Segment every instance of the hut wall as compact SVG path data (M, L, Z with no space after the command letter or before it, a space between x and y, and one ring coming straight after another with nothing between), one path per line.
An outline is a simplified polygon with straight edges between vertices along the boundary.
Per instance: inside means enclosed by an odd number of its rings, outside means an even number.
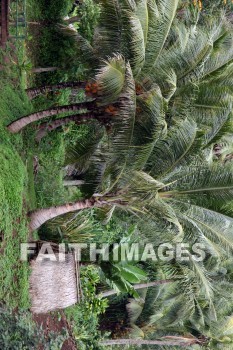
M77 281L74 256L71 254L66 254L66 258L65 261L58 261L42 260L44 261L33 260L31 263L32 270L30 278L30 292L32 305L31 309L33 313L45 313L65 308L74 304L77 303Z

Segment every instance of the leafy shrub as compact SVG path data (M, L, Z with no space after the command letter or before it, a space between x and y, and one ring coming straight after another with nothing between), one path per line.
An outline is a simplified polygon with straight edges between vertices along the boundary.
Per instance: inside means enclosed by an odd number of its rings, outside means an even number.
M79 33L89 41L91 42L93 37L95 28L97 25L99 19L100 13L100 5L96 3L92 0L83 0L82 5L77 8L74 13L75 16L77 14L80 18L79 24L78 25L78 29Z
M70 10L71 10L73 2L75 1L71 0L42 0L32 1L30 0L32 9L31 8L32 13L30 13L30 16L32 16L34 20L43 21L57 22L67 15Z
M44 333L33 321L30 312L21 312L17 313L4 307L0 307L0 348L6 350L23 350L36 349L41 346L46 350L52 350L60 349L65 340L68 338L67 332L65 330L59 334L54 333L50 333L45 337Z
M56 83L61 81L65 81L69 78L76 77L76 72L79 68L79 61L77 58L77 50L75 42L73 37L67 34L54 25L50 26L41 26L37 28L38 32L37 34L41 40L37 42L35 51L32 58L33 64L36 67L58 67L58 70L51 72L45 72L41 74L36 74L34 84L37 85L51 84Z
M72 325L73 335L76 341L78 349L83 350L97 350L102 348L99 344L102 337L100 331L98 330L99 322L98 316L104 313L106 308L108 304L106 299L101 299L96 296L96 287L100 280L99 277L98 271L95 266L89 265L89 266L81 268L81 282L83 294L83 298L80 303L70 308L66 309L66 314L68 318Z

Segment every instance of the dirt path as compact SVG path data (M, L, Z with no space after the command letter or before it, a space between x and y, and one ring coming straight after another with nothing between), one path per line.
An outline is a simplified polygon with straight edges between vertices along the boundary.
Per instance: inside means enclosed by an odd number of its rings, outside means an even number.
M67 329L70 335L70 327L65 316L64 312L60 312L60 314L56 313L57 314L52 314L48 313L48 314L33 315L33 320L40 326L41 326L45 333L46 336L50 332L54 332L58 333L62 331L62 329ZM73 340L71 336L69 339L65 341L62 347L62 350L77 350L74 340Z

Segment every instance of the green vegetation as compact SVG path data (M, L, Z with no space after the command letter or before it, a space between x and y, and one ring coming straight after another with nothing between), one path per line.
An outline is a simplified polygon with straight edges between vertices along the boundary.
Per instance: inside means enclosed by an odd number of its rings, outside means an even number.
M71 19L73 16L77 16L79 18L77 22L74 23L74 27L76 27L79 33L84 37L90 42L92 42L94 34L94 31L98 23L101 8L100 5L92 0L83 0L82 5L82 6L77 7L72 14L72 15Z
M101 333L98 330L99 318L98 320L99 315L104 313L108 305L108 304L106 299L96 298L96 286L100 281L99 273L96 267L90 265L86 267L82 267L80 271L82 284L82 291L83 295L79 297L81 298L80 303L73 307L67 308L65 312L72 327L73 334L79 349L86 350L86 349L95 350L100 349L99 343L102 337Z
M232 128L233 42L232 18L228 11L223 15L224 2L213 14L212 2L151 0L124 1L120 0L83 0L71 14L72 1L30 1L28 2L29 18L29 34L26 45L10 44L1 54L0 78L2 83L0 90L0 248L0 304L4 305L0 311L0 346L7 349L36 347L42 341L44 348L58 349L68 336L79 350L96 350L107 347L136 345L166 349L176 348L226 350L232 349L233 339L232 327L233 303L232 295L233 207ZM55 334L45 335L34 323L29 314L29 263L20 262L20 243L37 238L55 243L108 243L110 247L108 262L100 257L93 263L85 250L79 267L78 304L68 308L57 317L65 318L67 332L54 342ZM151 244L150 253L164 244L204 244L205 256L201 262L188 255L189 259L183 260L174 255L171 261L151 255L149 259L142 259L145 243ZM132 261L114 258L124 244L139 244L139 250ZM24 88L43 86L30 102ZM67 29L68 22L63 18L68 15L77 18L73 29ZM54 71L37 73L33 69L38 67L43 68L54 67ZM41 140L37 136L43 128L47 132ZM64 182L76 181L75 185L67 186ZM62 84L72 80L77 86Z
M73 1L67 0L58 2L54 0L46 1L41 0L35 3L34 1L30 0L28 5L30 22L31 21L39 24L30 24L30 39L27 44L28 46L28 54L33 65L33 67L51 67L51 62L53 67L57 67L56 72L46 72L42 74L38 74L33 77L32 84L37 85L50 84L74 78L78 79L82 78L83 69L80 64L74 38L63 29L64 18L68 13L71 10ZM57 96L57 100L62 101L62 99L60 100Z
M41 329L38 328L32 321L32 317L29 312L25 312L20 311L18 314L4 307L0 307L0 330L1 334L0 341L0 345L2 349L10 349L14 350L23 349L31 349L43 346L43 349L47 350L56 349L60 349L64 341L67 337L67 334L65 330L60 333L51 333L46 337Z
M29 113L32 108L23 90L23 83L19 75L17 67L14 63L13 50L8 46L8 60L11 60L11 65L7 63L7 70L0 72L1 81L0 96L0 113L1 117L0 126L0 137L1 141L0 146L0 191L1 195L0 214L0 236L2 241L0 259L0 299L5 301L8 306L15 307L27 308L29 304L28 291L28 264L20 262L20 243L28 240L27 204L28 198L27 190L28 180L25 166L21 156L24 156L23 141L21 135L12 136L7 133L5 127L11 120L21 116L24 113ZM22 56L22 49L17 48L18 55L17 60ZM4 60L6 53L1 51L1 58Z
M31 21L33 21L46 22L44 23L51 22L56 23L64 18L72 8L73 2L72 0L56 0L58 1L51 0L45 1L47 0L39 0L35 2L33 0L29 0L27 5L29 11L28 16Z

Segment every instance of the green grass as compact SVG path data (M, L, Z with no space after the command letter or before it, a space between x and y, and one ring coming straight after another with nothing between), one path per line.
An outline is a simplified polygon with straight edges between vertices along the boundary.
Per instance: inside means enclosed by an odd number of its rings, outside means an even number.
M40 109L48 107L51 102L47 103L45 97L43 103L37 102L34 107L28 99L25 92L25 74L20 68L20 62L23 62L25 53L24 46L20 46L14 50L8 47L5 52L0 51L0 58L2 62L7 54L7 63L0 73L1 86L0 91L0 203L0 304L2 300L8 306L13 308L17 307L25 309L29 307L29 286L28 282L29 272L29 263L20 261L20 244L28 241L28 228L27 211L35 208L48 206L66 202L70 193L63 185L63 172L62 168L65 157L65 141L62 133L52 133L39 144L35 144L35 131L34 127L29 127L22 133L13 135L8 132L6 127L10 122L30 113L36 108ZM33 159L36 155L39 160L39 173L35 176L33 172ZM61 97L66 104L67 91Z
M26 213L28 206L28 195L27 190L28 178L24 160L26 156L23 146L22 135L10 135L5 126L11 121L16 119L24 114L29 113L32 108L23 90L23 82L19 70L14 62L13 51L8 47L5 53L1 51L0 55L2 59L7 53L8 61L5 69L0 72L1 87L0 88L0 199L0 229L2 241L1 245L0 264L0 299L10 307L28 308L29 304L28 291L28 281L29 269L28 264L24 262L20 262L20 243L27 242L28 238L27 218ZM22 54L22 48L16 51Z

